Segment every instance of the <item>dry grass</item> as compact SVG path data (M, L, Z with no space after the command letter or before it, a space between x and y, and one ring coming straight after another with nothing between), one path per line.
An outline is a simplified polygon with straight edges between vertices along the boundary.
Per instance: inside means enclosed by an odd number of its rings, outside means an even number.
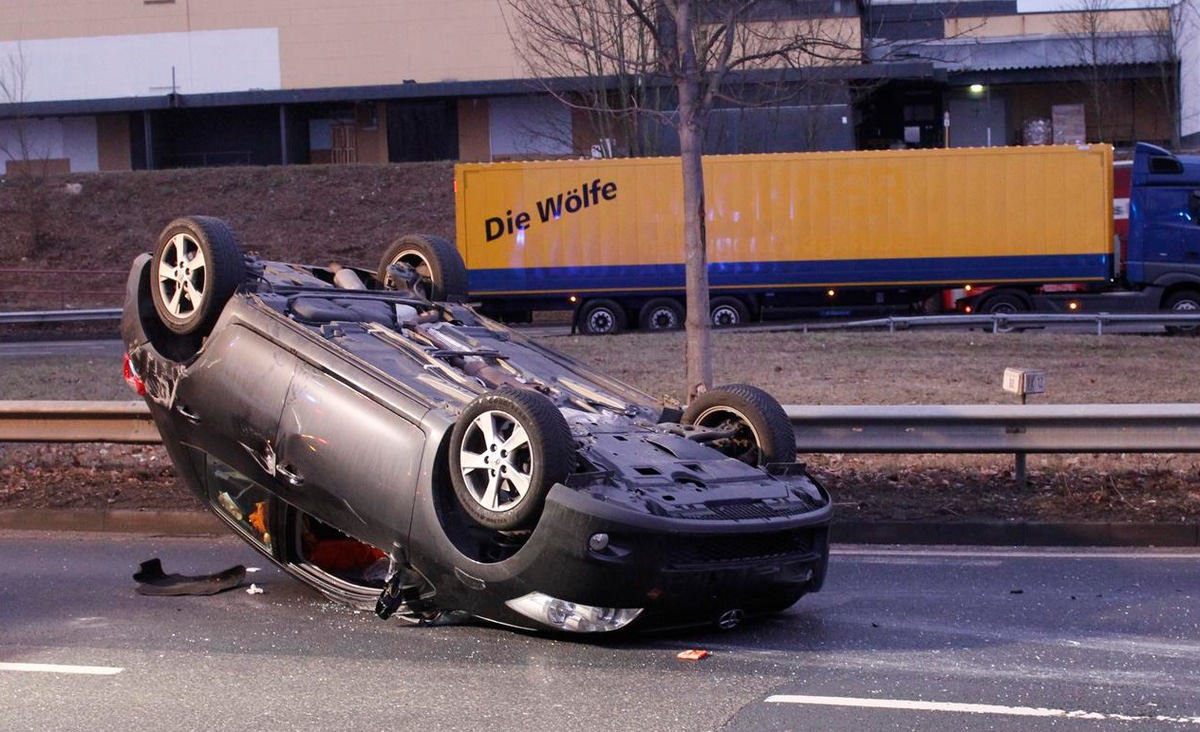
M747 382L762 386L786 404L952 404L1014 403L1015 397L1001 390L1001 374L1006 366L1041 368L1047 372L1047 395L1032 398L1039 403L1113 403L1200 402L1200 381L1193 377L1192 364L1199 342L1194 339L1116 335L1096 336L1041 332L1000 335L966 332L738 332L714 333L715 383ZM1021 490L1013 482L1011 456L882 455L806 455L810 468L834 494L841 518L930 520L995 518L1045 520L1196 521L1200 516L1200 462L1195 455L1036 455L1028 457L1029 484ZM197 505L181 488L164 481L162 449L60 445L0 446L7 467L0 471L0 506L176 507ZM682 397L683 334L628 334L614 337L551 336L543 341L655 396ZM133 397L121 379L119 360L93 357L5 358L0 374L0 399L80 399L125 400Z
M1033 403L1123 403L1200 402L1200 382L1192 371L1200 342L1194 339L1128 335L1079 335L1038 331L998 335L973 331L831 332L717 332L713 334L715 384L742 382L764 387L785 404L966 404L1015 403L1015 397L1000 388L1005 367L1039 368L1046 371L1047 394L1030 398ZM684 347L683 334L634 334L606 337L567 337L547 339L547 343L655 395L682 398Z

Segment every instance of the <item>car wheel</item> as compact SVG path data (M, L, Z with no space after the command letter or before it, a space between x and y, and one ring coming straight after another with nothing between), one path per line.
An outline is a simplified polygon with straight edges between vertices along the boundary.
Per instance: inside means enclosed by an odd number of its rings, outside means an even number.
M1192 291L1181 291L1174 294L1167 300L1165 309L1177 313L1196 314L1200 309L1200 294ZM1167 326L1166 329L1169 334L1176 335L1196 335L1200 330L1199 326Z
M567 477L573 468L574 452L569 428L563 415L549 399L533 391L512 387L502 387L496 391L477 397L466 407L452 431L449 456L452 483L459 505L478 525L497 530L530 529L537 521L550 488Z
M747 307L740 299L729 296L722 296L711 299L710 304L710 312L711 322L714 327L720 328L738 326L749 321L749 313Z
M735 384L715 388L698 396L685 410L681 422L729 434L708 443L726 455L757 466L780 462L794 462L796 455L795 434L790 421L781 405L765 391L749 385Z
M626 322L624 311L618 303L606 299L590 300L582 308L579 315L579 328L583 334L610 335L619 333L625 330Z
M656 330L678 330L683 326L684 312L682 305L678 301L669 298L660 298L649 301L640 309L640 329L651 331Z
M399 238L388 247L381 259L376 277L385 289L405 289L388 270L392 265L405 264L413 268L419 278L415 286L418 293L432 301L441 301L466 297L468 293L467 270L460 254L450 242L439 237L427 235L407 235Z
M215 323L224 305L243 282L245 265L237 236L228 224L218 218L194 216L176 219L163 230L158 239L152 261L152 301L159 318L170 331L180 335L206 335Z

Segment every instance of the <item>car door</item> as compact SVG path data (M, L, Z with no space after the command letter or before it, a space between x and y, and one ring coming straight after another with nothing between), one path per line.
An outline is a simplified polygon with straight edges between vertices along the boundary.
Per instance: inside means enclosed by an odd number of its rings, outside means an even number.
M283 499L350 535L385 549L398 537L407 532L411 518L414 489L418 482L425 435L415 423L364 394L364 390L344 378L306 362L300 362L293 377L279 425L276 474Z
M177 381L171 406L172 421L177 426L181 441L211 455L257 483L267 486L272 484L275 467L275 442L280 416L297 363L296 357L259 333L237 323L213 332L199 356L182 373Z

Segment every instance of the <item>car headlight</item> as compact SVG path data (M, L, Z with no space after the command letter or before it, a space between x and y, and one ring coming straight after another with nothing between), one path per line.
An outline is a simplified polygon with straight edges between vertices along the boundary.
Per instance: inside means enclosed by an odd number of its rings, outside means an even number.
M515 611L536 621L557 629L573 632L606 632L620 629L636 619L642 612L642 608L605 608L580 604L558 599L539 592L530 593L507 601L506 605Z

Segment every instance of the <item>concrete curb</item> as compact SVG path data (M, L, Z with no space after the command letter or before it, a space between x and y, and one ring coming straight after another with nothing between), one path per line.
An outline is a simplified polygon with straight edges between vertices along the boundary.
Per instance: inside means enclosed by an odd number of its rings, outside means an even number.
M1170 523L983 521L979 522L881 522L836 522L831 529L831 541L843 544L905 544L1003 546L1111 546L1200 547L1200 524ZM181 536L229 533L229 527L213 514L205 511L68 509L0 509L0 530L111 532Z
M1200 547L1200 525L1178 523L1066 522L985 521L981 522L950 522L930 523L908 522L867 522L835 523L830 531L832 543L879 544L973 545L982 546L1061 546Z
M115 510L93 509L0 509L0 530L63 531L126 533L139 533L182 536L226 533L229 527L212 513L196 510Z

